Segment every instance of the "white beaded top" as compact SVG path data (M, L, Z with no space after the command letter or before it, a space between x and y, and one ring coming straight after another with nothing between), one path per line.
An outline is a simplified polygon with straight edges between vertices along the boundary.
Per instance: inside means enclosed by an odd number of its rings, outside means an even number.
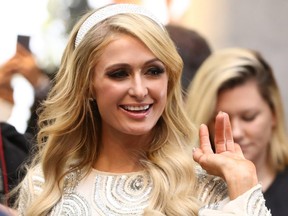
M142 215L144 210L148 205L150 194L152 190L152 182L148 174L144 171L118 174L98 171L99 170L92 170L92 172L79 183L77 179L80 175L71 174L66 180L68 182L76 182L75 187L69 187L69 190L66 190L62 199L56 206L51 213L51 215L60 215L75 216L82 215L89 216L96 215L103 216L110 215L116 216L131 215L135 216Z
M64 186L64 193L59 201L53 208L49 216L108 216L138 216L143 215L145 209L149 204L149 199L154 186L151 178L146 171L127 173L110 173L93 170L86 176L81 179L81 171L70 173L66 178ZM224 215L235 216L271 216L271 213L267 210L260 185L254 187L234 200L229 200L227 188L226 184L221 178L209 175L205 171L196 169L198 180L196 186L198 192L196 196L202 204L202 206L199 212L199 216L220 216ZM18 211L20 216L25 216L26 207L41 193L44 180L41 170L36 170L31 179L24 179L25 183L20 193L20 201Z

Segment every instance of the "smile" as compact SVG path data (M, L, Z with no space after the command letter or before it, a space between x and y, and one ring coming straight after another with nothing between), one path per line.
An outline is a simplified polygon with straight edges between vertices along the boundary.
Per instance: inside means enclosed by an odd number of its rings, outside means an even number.
M145 112L149 109L151 105L144 105L142 106L121 106L124 110L132 112Z

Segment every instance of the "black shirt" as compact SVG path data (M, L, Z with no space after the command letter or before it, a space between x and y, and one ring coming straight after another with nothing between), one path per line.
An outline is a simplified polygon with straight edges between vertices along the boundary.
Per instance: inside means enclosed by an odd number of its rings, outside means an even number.
M21 181L25 174L24 169L21 169L23 164L28 161L28 158L31 147L31 142L29 141L29 137L25 135L18 132L17 131L14 126L4 122L0 122L0 129L2 145L0 147L1 155L4 155L5 158L1 157L0 168L1 169L0 174L1 174L0 179L0 184L2 184L0 188L4 189L7 186L4 186L4 179L7 175L8 185L8 191L10 191ZM4 201L3 200L3 192L6 192L2 190L0 196L0 200ZM6 172L5 177L3 173L4 169Z
M273 182L264 194L264 198L266 199L266 206L270 209L273 216L288 216L288 167L286 167L286 169L282 172L278 173L274 181Z

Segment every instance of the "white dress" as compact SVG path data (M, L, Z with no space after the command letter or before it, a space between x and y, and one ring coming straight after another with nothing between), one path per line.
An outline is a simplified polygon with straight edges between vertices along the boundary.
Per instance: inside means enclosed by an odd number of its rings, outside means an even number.
M117 174L113 173L101 172L94 169L86 176L78 182L81 172L70 173L66 178L64 188L64 194L61 199L54 207L49 215L54 216L120 216L126 215L137 216L143 215L144 209L148 206L150 194L153 188L153 183L148 175L145 171ZM254 187L233 201L229 201L226 184L221 178L209 175L203 169L197 169L198 182L197 186L199 193L199 198L204 204L199 212L199 216L230 216L235 215L240 216L267 216L271 215L265 205L265 201L262 194L260 184ZM31 202L35 196L41 192L44 181L40 170L32 176L32 181L28 181L27 176L24 182L26 184L22 189L20 195L19 211L20 215L25 215L25 208ZM29 187L33 187L34 194L31 194Z

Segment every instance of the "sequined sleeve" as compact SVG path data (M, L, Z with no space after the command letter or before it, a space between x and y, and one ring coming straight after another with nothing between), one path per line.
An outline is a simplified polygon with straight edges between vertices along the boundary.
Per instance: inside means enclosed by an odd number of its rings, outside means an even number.
M262 188L260 184L255 186L240 196L233 200L230 200L228 196L228 192L226 184L221 178L209 175L204 171L198 170L198 183L197 187L198 191L198 196L199 200L203 203L203 207L199 210L199 216L262 216L271 216L270 212L265 205L265 200L263 194L261 190Z
M40 168L37 168L33 171L29 171L25 177L22 183L19 196L18 212L20 216L25 215L25 212L28 205L30 205L33 200L42 190L42 186L44 182L44 179L41 171Z

